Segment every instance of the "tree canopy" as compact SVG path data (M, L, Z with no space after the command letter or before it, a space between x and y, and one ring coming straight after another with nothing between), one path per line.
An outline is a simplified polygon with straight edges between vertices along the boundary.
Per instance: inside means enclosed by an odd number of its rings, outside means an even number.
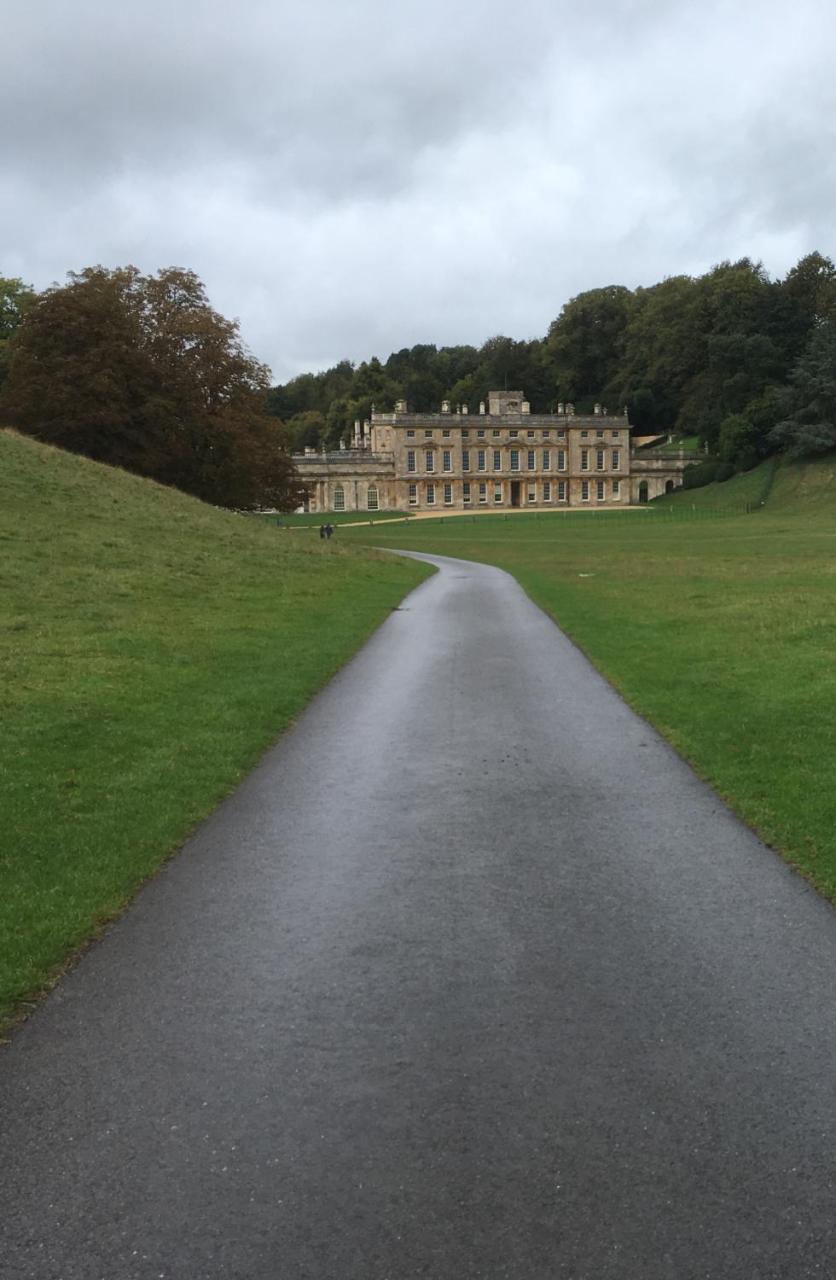
M345 359L323 372L303 374L270 388L267 370L246 351L236 325L211 309L202 283L191 271L169 268L144 276L135 267L85 269L38 296L19 279L0 279L0 412L23 432L160 480L223 506L291 508L303 498L288 451L351 441L353 422L404 399L415 412L437 411L442 399L474 409L496 387L522 388L536 413L552 411L560 400L588 413L597 400L616 411L627 405L633 427L642 433L674 432L699 438L719 464L744 469L779 448L799 453L827 448L836 424L836 402L828 392L830 342L836 325L836 268L830 259L813 251L777 281L749 258L719 263L701 276L677 275L635 290L616 284L590 289L567 301L543 338L490 337L480 346L423 343L355 364Z
M5 381L8 365L10 340L20 325L26 309L35 298L35 292L20 279L0 277L0 389Z
M524 390L535 411L550 412L558 401L573 401L579 411L589 411L596 400L617 411L627 404L633 426L644 434L666 431L698 436L717 457L734 466L751 466L777 446L774 429L782 414L780 397L817 324L836 320L836 269L830 259L815 251L801 259L782 280L771 280L761 265L747 258L718 264L701 276L673 276L645 289L611 285L582 292L565 304L544 337L519 341L498 334L478 347L422 344L393 353L384 361L375 357L354 366L346 360L321 374L306 373L269 392L269 410L284 419L289 442L294 447L349 440L353 419L368 417L372 407L389 411L400 398L416 411L435 411L443 398L475 408L492 388L513 387Z
M786 413L772 431L772 443L787 452L790 457L800 457L836 450L836 324L824 319L814 329L781 397L781 407Z
M264 412L269 372L246 351L236 325L211 309L203 285L193 272L172 267L147 276L130 266L111 270L96 266L69 275L69 283L46 290L29 304L9 341L8 372L0 403L4 415L21 430L44 441L153 478L219 505L248 509L265 505L287 510L299 504L302 493L274 420Z

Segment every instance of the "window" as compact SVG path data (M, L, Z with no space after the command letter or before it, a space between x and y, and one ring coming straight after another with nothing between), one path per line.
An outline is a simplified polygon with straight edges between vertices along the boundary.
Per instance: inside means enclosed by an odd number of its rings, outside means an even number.
M549 439L550 437L550 429L544 429L542 435L544 440L545 439Z
M557 438L565 441L566 435L566 431L562 429L557 431Z
M464 438L469 438L470 430L464 427L461 431L461 436Z
M566 501L566 480L559 480L557 486L557 497L558 501Z
M613 498L620 498L620 480L616 479L612 481L612 494Z
M585 471L589 470L589 449L581 449L581 470Z
M603 501L605 497L605 484L604 480L598 480L596 483L596 496L598 501Z
M589 481L583 479L581 489L581 495L582 501L589 501L590 494L589 489L590 491Z
M407 470L414 473L416 470L416 454L415 450L409 450L407 453Z
M486 433L484 429L478 429L477 432L477 437L480 438L484 438Z
M464 482L462 488L462 497L464 505L470 504L471 500L471 487L470 482Z
M409 505L417 505L418 501L417 484L411 482L408 487L408 499Z
M494 504L501 504L503 500L502 488L501 484L495 482L494 488L493 499Z
M527 503L536 503L536 488L534 484L529 484L527 490Z
M566 451L560 448L557 452L557 466L559 471L566 471Z
M487 486L486 482L479 482L479 494L478 499L479 503L487 503Z
M379 495L377 487L373 485L370 485L367 491L367 509L370 511L377 511L379 508Z
M499 429L493 429L491 435L492 433L492 437L497 437L501 434Z
M410 439L415 439L415 429L407 429L406 433L406 437Z
M527 433L527 438L532 439L535 437L535 431L533 430L528 430Z
M444 505L452 505L453 499L452 483L445 483L443 487Z
M527 468L530 472L536 469L536 465L535 450L532 449L527 452Z
M550 450L546 449L547 450L543 450L542 459L542 466L544 470L549 470L551 465L550 458Z
M510 437L514 438L518 438L519 432L517 429L512 429L509 433Z
M583 429L580 434L582 439L583 438L588 438L589 434L589 430Z
M612 455L612 466L614 470L618 470L620 467L620 450L614 448Z
M427 472L434 472L434 455L432 451L426 451L425 456L425 468Z
M545 480L543 487L543 498L544 502L551 502L551 482Z
M338 484L335 488L333 494L333 507L334 511L345 511L345 493L342 485Z
M603 438L604 436L604 430L599 428L596 432L596 437L599 438Z
M619 439L620 437L620 432L617 430L612 430L611 433L611 437L614 439Z
M462 467L463 471L470 471L470 454L469 450L465 449L462 453Z
M596 466L597 470L604 470L605 466L605 451L602 449L598 449L596 453Z
M425 429L424 434L425 438L432 438L433 434L433 433L432 429Z
M450 472L452 469L451 450L443 450L443 471Z
M511 471L518 471L520 468L520 457L518 449L510 449L510 467Z
M477 456L477 470L482 471L486 470L486 450L479 450Z
M435 505L435 485L432 483L428 483L426 490L426 499L427 505Z
M493 469L496 471L501 470L501 451L497 449L493 451Z
M442 429L442 438L450 438L451 434L450 429Z

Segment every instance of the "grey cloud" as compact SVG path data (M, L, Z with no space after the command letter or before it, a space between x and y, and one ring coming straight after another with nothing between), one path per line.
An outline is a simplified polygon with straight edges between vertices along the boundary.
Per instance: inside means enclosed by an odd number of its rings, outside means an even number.
M425 341L478 342L491 333L541 334L569 295L616 281L633 286L748 252L778 273L811 247L832 251L834 27L826 0L710 0L698 8L682 0L608 0L588 4L485 0L459 3L366 0L281 4L250 0L235 9L216 0L106 4L102 0L45 0L11 14L0 104L7 127L0 142L0 273L23 275L40 287L89 262L190 265L204 278L215 306L240 318L245 339L278 376Z

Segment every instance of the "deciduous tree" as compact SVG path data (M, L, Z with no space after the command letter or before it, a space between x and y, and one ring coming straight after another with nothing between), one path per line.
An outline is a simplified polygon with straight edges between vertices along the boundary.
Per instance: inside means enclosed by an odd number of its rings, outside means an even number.
M0 389L5 379L8 365L9 341L20 325L26 309L35 299L35 292L20 279L0 277Z
M14 425L42 440L154 478L219 505L247 508L269 505L287 509L299 504L302 493L290 460L282 448L275 422L263 411L269 373L245 349L236 325L211 309L202 283L193 272L172 268L145 277L134 266L110 270L97 266L69 276L69 284L47 290L28 309L10 344L11 358L1 404Z

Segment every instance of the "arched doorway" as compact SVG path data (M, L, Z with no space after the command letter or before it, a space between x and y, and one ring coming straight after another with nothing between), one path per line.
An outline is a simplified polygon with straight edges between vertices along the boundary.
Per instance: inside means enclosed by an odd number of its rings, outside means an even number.
M648 502L648 483L646 480L642 480L639 485L638 492L638 500L640 504Z
M675 487L675 483L672 479L666 480L665 489L665 493L669 494L673 492Z

